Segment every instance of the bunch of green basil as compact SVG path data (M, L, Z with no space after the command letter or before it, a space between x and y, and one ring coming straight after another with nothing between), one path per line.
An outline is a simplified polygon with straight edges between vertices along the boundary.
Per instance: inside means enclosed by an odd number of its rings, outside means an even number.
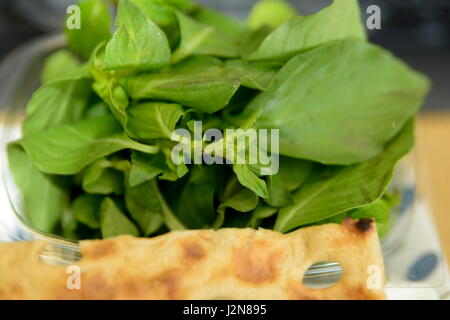
M382 49L367 42L356 0L336 0L328 7L313 15L300 16L286 3L280 0L263 0L255 6L246 23L186 0L118 0L115 29L112 34L111 3L100 0L81 0L79 4L81 15L80 28L65 29L68 47L48 57L42 75L42 85L30 100L23 128L23 138L9 146L9 162L16 182L23 194L24 208L32 226L42 231L74 239L108 237L125 234L147 236L188 228L263 227L285 232L307 225L342 221L346 216L375 218L384 233L395 200L385 192L396 164L414 145L414 117L429 89L428 80ZM171 134L177 127L192 130L193 120L203 120L204 127L225 128L249 127L280 130L280 170L276 175L262 176L251 165L175 165L171 160Z

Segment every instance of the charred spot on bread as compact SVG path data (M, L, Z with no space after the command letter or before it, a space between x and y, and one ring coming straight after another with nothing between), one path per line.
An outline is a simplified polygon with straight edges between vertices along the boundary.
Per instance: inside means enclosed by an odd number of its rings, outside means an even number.
M363 218L365 219L361 219L356 222L356 226L357 230L363 233L367 232L373 229L373 226L374 220L369 218Z

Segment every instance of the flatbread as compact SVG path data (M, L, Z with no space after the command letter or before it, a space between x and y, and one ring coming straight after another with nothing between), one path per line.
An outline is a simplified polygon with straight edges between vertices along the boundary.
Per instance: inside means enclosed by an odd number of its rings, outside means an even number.
M173 232L153 238L136 238L125 236L103 240L85 241L80 243L82 258L75 266L57 266L44 263L37 257L49 243L43 242L21 242L0 244L0 299L248 299L384 299L384 270L380 246L374 221L368 220L353 221L348 219L342 225L330 224L305 228L286 235L263 229L232 229L181 231ZM322 261L339 262L344 271L338 283L325 289L311 289L303 285L302 280L307 269L313 264Z

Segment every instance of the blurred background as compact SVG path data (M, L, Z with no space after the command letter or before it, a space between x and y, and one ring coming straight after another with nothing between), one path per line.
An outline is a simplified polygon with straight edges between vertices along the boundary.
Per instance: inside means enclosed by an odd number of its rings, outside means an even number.
M449 258L450 256L450 187L450 0L360 0L364 21L369 16L366 12L368 6L375 4L381 8L382 25L380 30L368 31L371 41L380 45L391 51L416 69L428 75L433 83L433 88L426 102L418 121L418 140L417 157L420 164L419 173L420 186L433 208L442 242ZM77 1L73 0L0 0L0 60L24 43L43 35L60 32L67 6ZM196 0L199 2L235 15L243 19L256 0ZM331 0L289 0L303 15L316 12L331 3ZM8 84L0 83L0 87Z

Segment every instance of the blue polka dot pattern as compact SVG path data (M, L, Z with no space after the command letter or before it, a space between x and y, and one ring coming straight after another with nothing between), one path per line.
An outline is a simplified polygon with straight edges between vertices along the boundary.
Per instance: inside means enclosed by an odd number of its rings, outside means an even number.
M401 204L400 203L399 214L401 215L407 212L412 206L414 202L415 196L415 188L416 187L412 186L405 189L402 195Z
M421 281L427 278L435 269L438 263L439 259L438 255L433 252L428 252L419 257L415 262L409 269L407 275L408 280L413 281Z

